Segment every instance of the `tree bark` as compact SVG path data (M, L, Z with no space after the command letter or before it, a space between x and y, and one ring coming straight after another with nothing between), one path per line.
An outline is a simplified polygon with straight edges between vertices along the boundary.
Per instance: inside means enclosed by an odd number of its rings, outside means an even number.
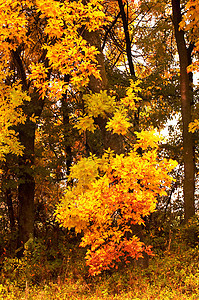
M18 237L17 246L18 250L17 256L20 257L23 253L24 244L34 235L34 201L35 183L33 171L34 159L34 151L35 129L35 124L31 124L28 120L24 125L20 127L19 134L19 138L21 143L24 147L24 151L23 156L20 157L18 162L19 168L19 173L18 198Z
M191 52L187 46L185 41L184 32L178 28L182 18L180 4L180 0L172 0L173 20L175 35L179 57L180 63L180 81L181 103L181 108L183 127L183 149L184 171L184 181L183 185L184 199L184 206L185 222L187 222L195 213L194 193L195 189L195 173L194 150L194 142L192 133L189 132L189 124L192 120L191 111L191 107L193 102L193 98L191 84L191 77L187 72L187 68L191 61Z
M43 109L44 101L40 98L39 93L36 91L30 95L31 101L24 104L23 108L24 112L27 117L25 124L20 124L17 129L19 133L19 139L21 143L24 147L23 154L18 161L19 170L18 181L19 182L18 189L18 225L17 256L20 257L23 253L24 249L24 245L29 239L34 237L34 205L35 183L34 174L35 152L34 146L35 138L36 124L30 120L30 116L34 115L39 118Z
M12 186L11 182L10 173L9 167L10 168L9 162L11 161L12 163L12 159L10 155L7 155L5 161L5 162L2 166L2 168L4 171L2 178L1 185L1 189L3 193L5 198L5 202L7 206L8 211L8 215L10 223L10 227L11 233L13 233L15 228L15 219L14 212L12 195L12 191L11 186Z
M44 100L40 98L39 92L36 88L31 94L29 91L29 83L26 76L26 71L25 66L21 57L21 51L19 46L15 51L12 49L11 54L13 64L16 68L17 73L17 77L21 82L23 90L31 97L31 101L24 102L22 106L23 111L27 118L25 124L19 124L16 129L19 134L19 139L21 143L24 147L23 151L23 155L19 157L18 164L19 169L18 178L18 227L17 250L17 256L20 257L23 255L24 245L28 240L34 236L34 198L35 190L34 167L34 148L35 138L36 124L30 120L30 116L40 117L44 104ZM45 51L42 58L45 63L46 67L48 65L48 61L45 57L46 53Z
M72 156L71 133L71 126L69 120L70 108L68 104L67 93L67 92L62 96L61 103L61 108L63 121L63 125L64 145L66 156L67 175L68 177L70 173L70 168L72 164ZM65 75L64 80L67 84L69 81L69 76L67 75Z
M8 209L8 213L10 222L10 226L11 232L12 234L15 228L15 221L14 212L12 198L11 188L7 188L5 192L5 196Z

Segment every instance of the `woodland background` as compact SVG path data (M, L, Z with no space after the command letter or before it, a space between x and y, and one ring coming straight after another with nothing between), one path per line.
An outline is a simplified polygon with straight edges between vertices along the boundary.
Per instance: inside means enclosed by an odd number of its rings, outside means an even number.
M199 231L198 206L198 139L199 119L198 100L199 0L112 1L106 0L57 1L51 0L0 0L1 29L0 34L0 256L1 277L0 290L1 299L68 299L199 299L198 239ZM167 138L161 139L158 135L168 125Z

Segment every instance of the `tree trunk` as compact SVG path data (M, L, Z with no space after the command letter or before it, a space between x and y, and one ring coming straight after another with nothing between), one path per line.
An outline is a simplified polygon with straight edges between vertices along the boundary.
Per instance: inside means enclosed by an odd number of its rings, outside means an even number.
M187 222L195 213L194 193L195 189L195 173L194 150L194 146L193 135L189 131L188 126L192 119L191 116L191 107L193 102L193 98L190 78L191 78L187 72L187 68L190 63L191 59L191 51L187 48L183 31L179 29L179 24L181 21L182 17L181 15L180 0L172 0L173 20L175 35L179 57L180 63L180 81L181 103L181 108L183 127L183 149L184 171L184 182L183 186L184 198L184 204L185 222Z
M136 77L134 65L132 57L131 46L131 42L129 32L128 16L126 14L124 9L124 5L122 0L118 0L118 4L120 9L120 14L122 19L124 34L125 34L126 52L127 57L128 61L129 68L130 74L135 81ZM138 106L137 111L134 112L134 131L140 132L139 131L139 119L140 109Z
M14 253L16 249L16 234L15 236L16 230L16 222L14 209L13 204L13 197L14 185L10 175L11 173L10 167L12 163L14 165L11 155L7 155L6 158L5 162L2 166L4 172L2 176L1 186L1 190L3 193L5 200L4 200L6 205L7 205L8 214L10 229L10 238L8 246L8 253L13 254L15 254Z
M20 257L23 253L24 248L24 244L30 239L34 237L34 200L35 188L34 169L35 151L34 147L35 139L36 124L29 119L29 118L33 113L36 117L40 117L43 108L44 102L40 97L38 92L36 91L30 95L31 101L24 104L23 109L27 117L25 124L20 124L18 127L19 137L20 143L24 146L23 155L19 157L18 164L19 168L18 183L19 181L18 190L18 239L17 243L18 249L17 256Z
M7 155L6 158L5 162L2 166L2 167L4 171L2 178L1 185L1 189L4 194L5 198L5 202L7 206L8 210L8 215L10 223L10 227L11 233L13 233L15 228L15 220L13 204L12 197L12 192L11 185L12 187L11 181L12 183L10 176L9 164L10 160L12 163L12 159L10 155Z
M8 209L8 213L10 222L10 226L11 232L12 234L15 228L15 221L14 212L12 198L11 188L7 188L5 191L5 196Z
M23 155L19 157L18 164L19 169L18 178L18 224L17 255L19 258L23 253L24 245L28 240L34 236L34 196L35 190L34 167L34 148L35 136L36 124L30 120L30 116L40 117L44 104L44 100L40 98L39 91L35 88L33 92L30 95L29 88L30 84L27 79L26 69L21 56L21 51L19 46L16 50L12 50L11 53L13 64L16 68L16 76L21 82L23 90L30 96L31 100L23 103L22 107L23 111L27 118L25 124L19 124L16 129L19 134L19 139L21 143L24 147L23 151ZM44 52L43 62L44 62L47 68L48 65L48 61L45 57L46 53Z
M34 201L35 183L33 171L34 159L34 151L35 129L35 125L28 121L24 125L20 126L19 134L19 138L21 143L24 147L24 154L19 159L18 166L19 164L19 173L18 200L18 240L17 245L19 250L17 254L19 258L23 253L24 244L31 238L33 237L34 233Z
M67 175L68 177L70 173L70 168L72 164L72 152L71 148L72 144L71 139L71 126L69 120L70 108L68 104L67 93L67 92L62 96L61 103L61 108L63 121L63 125L64 145L66 156ZM65 75L64 80L67 84L69 81L69 76Z

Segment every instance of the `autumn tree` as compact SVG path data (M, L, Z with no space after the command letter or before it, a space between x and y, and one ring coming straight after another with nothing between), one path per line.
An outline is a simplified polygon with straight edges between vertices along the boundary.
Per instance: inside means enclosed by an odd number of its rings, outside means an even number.
M106 270L114 267L118 267L118 262L128 263L131 258L137 258L142 257L143 250L151 254L150 248L145 247L144 245L136 235L132 235L132 225L144 223L143 217L154 211L156 206L156 196L165 194L165 187L171 186L172 178L168 173L176 166L176 162L169 160L158 158L157 154L158 140L160 138L151 132L141 132L139 135L137 132L138 142L128 154L115 155L111 150L106 151L104 155L100 158L93 156L81 159L77 164L72 167L70 176L74 181L74 186L67 189L64 197L58 207L56 212L56 216L61 225L70 229L74 227L77 232L83 232L83 237L80 245L83 247L89 246L86 256L86 261L90 268L90 274L93 275L99 274L102 270ZM137 148L142 148L142 154L138 153Z
M123 14L125 17L125 9L127 18L123 18L126 29L126 36L128 28L131 36L130 41L134 47L131 46L131 54L133 58L135 66L135 74L139 77L144 78L145 87L144 92L141 96L142 100L139 103L140 116L144 116L140 124L144 126L153 124L161 128L167 120L180 111L182 112L182 118L183 128L182 132L183 148L184 180L184 209L186 222L194 213L194 185L195 175L194 148L193 135L189 131L189 124L192 119L191 108L193 111L193 84L191 71L187 75L187 68L191 63L193 55L196 51L193 52L194 44L197 40L196 35L197 26L194 17L194 11L195 3L187 5L187 13L184 18L185 20L184 24L185 26L187 17L192 23L186 26L189 32L186 36L181 27L179 31L179 26L182 15L180 4L166 1L141 1L139 6L133 10L133 19L130 15L130 4L127 0L124 4L120 3L120 7L123 8ZM109 39L115 40L115 44L112 40L109 44L114 44L120 58L114 62L118 65L124 52L124 36L117 34L119 30L116 21L109 32ZM178 62L175 57L176 51L180 53L180 66L181 70L180 83L180 90L178 90L179 83L178 72ZM190 126L192 132L197 126L197 119ZM121 12L115 15L115 20L119 20L121 16ZM175 30L176 47L173 32L173 23ZM184 88L182 92L182 86L187 86L186 93ZM173 5L173 17L171 17L171 9ZM194 29L194 34L190 32L193 25ZM113 61L115 56L113 53ZM186 101L184 99L186 94Z
M12 157L15 155L22 155L23 151L23 147L20 143L16 131L13 129L20 124L24 124L26 120L26 117L21 107L24 101L30 101L30 100L26 93L22 91L21 83L17 82L13 83L11 87L5 84L6 75L3 71L0 77L1 77L1 87L0 120L0 146L1 150L0 152L1 172L1 194L4 194L5 201L6 205L7 205L11 231L13 232L15 225L15 219L11 191L10 173L7 162L8 158L11 164L13 161Z
M99 77L99 72L95 66L97 50L93 47L88 46L86 41L79 35L79 31L85 26L90 31L98 29L104 17L102 12L100 3L90 1L88 5L84 5L80 2L76 3L51 1L25 1L1 1L1 18L3 21L1 25L0 58L1 69L6 75L4 83L8 88L20 81L23 92L30 98L24 100L21 104L22 111L26 118L23 124L18 125L15 129L23 149L23 154L19 156L18 164L19 168L18 179L18 194L19 208L18 223L19 227L18 242L18 249L23 251L23 246L26 241L33 236L34 214L34 199L35 183L34 172L35 150L35 133L46 99L59 100L69 87L74 89L81 85L87 84L89 75L93 75ZM65 82L62 78L66 75L70 77L70 82ZM18 92L18 97L23 98ZM13 94L17 92L13 89Z
M180 64L180 81L181 103L181 108L183 127L183 151L184 173L184 182L183 184L184 196L185 222L195 214L195 203L194 199L195 183L195 173L194 150L194 145L193 134L189 130L189 124L191 123L192 119L193 93L192 80L193 76L191 72L188 75L188 67L192 62L192 52L194 48L194 45L192 41L187 44L184 31L180 27L180 23L182 20L182 9L179 0L172 0L173 21L178 52Z
M117 220L117 235L111 228L115 221L107 222L107 228L104 222L98 222L101 206L96 217L97 211L93 212L94 208L91 204L91 211L86 209L90 204L89 199L95 199L94 193L89 190L95 189L95 184L88 187L88 192L84 190L84 183L86 187L89 182L89 176L94 176L97 180L100 175L93 170L88 169L89 174L84 182L80 181L83 177L81 172L81 168L87 170L86 161L82 160L78 165L77 170L73 172L73 167L71 170L72 179L77 180L77 184L72 190L68 190L57 212L59 221L65 226L69 228L76 227L78 233L81 229L84 233L82 245L91 247L88 252L87 259L91 274L97 274L103 269L107 269L112 266L115 266L115 262L118 262L122 256L126 257L130 256L135 257L142 251L137 244L136 250L136 243L131 245L134 250L130 254L125 247L125 243L131 243L132 239L125 239L125 235L121 230L131 232L131 226L120 229L121 223ZM95 130L94 120L92 118L104 113L114 114L114 117L109 120L106 127L116 133L123 134L127 134L129 121L127 116L121 121L121 116L125 117L124 100L121 104L118 100L117 105L114 105L114 97L109 101L103 102L102 92L99 97L95 94L84 97L87 116L80 119L77 128L91 131ZM119 1L120 11L116 18L123 13L123 24L125 37L129 42L127 52L131 48L131 43L127 33L128 29L126 17L124 10L124 4ZM114 173L114 177L106 185L110 191L113 181L116 187L120 183L124 183L117 174L118 169L114 171L110 166L111 172L109 173ZM122 219L123 211L122 204L115 210L111 210L110 205L106 205L111 212L109 217L107 216L107 220L111 219L110 216L117 214L119 220ZM131 72L135 77L132 61L131 53L128 52L127 56L131 65ZM133 82L128 95L130 100L128 104L133 103L132 90ZM162 76L165 75L164 80L168 78L163 72L167 71L165 59L162 71ZM136 224L136 222L133 218L133 213L127 223ZM97 199L100 203L101 198L104 199L103 193L99 195ZM113 207L117 202L112 194L109 199L114 198ZM154 62L155 57L152 53L150 61ZM127 193L135 188L128 186ZM186 203L185 199L185 219L187 218ZM102 204L102 211L105 211L106 204ZM97 246L94 245L94 236L97 241ZM97 111L93 103L98 103ZM109 230L109 226L111 234L106 235ZM100 240L96 239L98 232ZM163 103L163 98L160 97L161 103ZM90 166L92 165L91 159L89 160ZM99 207L95 204L96 211ZM110 258L107 253L112 253ZM101 233L105 227L105 233ZM116 111L118 107L121 111ZM97 184L97 189L99 192L99 187ZM77 174L79 170L81 175ZM94 100L98 97L98 101ZM106 195L110 193L106 191ZM103 182L106 180L103 177ZM81 215L82 225L80 220ZM135 109L134 102L133 109ZM102 191L104 189L100 186ZM84 209L86 211L84 216ZM92 194L92 197L88 195ZM120 199L122 198L120 193ZM132 211L136 209L134 207Z
M185 13L182 17L182 21L180 24L180 28L185 31L186 34L188 34L189 39L192 44L194 45L193 52L192 51L193 58L191 63L188 67L187 71L195 73L198 72L198 42L199 38L198 31L198 27L199 25L196 17L198 13L199 6L197 1L188 1L186 5L186 9ZM197 97L194 97L193 109L192 114L193 112L193 122L189 125L189 129L192 133L193 132L197 131L199 127L199 123L198 118L199 120L198 111L198 103L197 99L194 99ZM196 86L196 91L197 89L197 84Z

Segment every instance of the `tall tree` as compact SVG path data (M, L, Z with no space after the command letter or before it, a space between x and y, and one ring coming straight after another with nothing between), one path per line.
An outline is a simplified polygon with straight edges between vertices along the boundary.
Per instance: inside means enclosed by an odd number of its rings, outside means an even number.
M192 120L192 114L191 112L193 103L192 80L192 74L188 74L187 68L191 63L192 60L191 57L193 49L193 44L191 43L187 46L185 38L185 33L180 27L180 23L182 20L182 12L180 2L180 0L172 0L173 21L178 52L180 64L180 81L181 103L181 108L183 127L183 151L184 173L184 181L183 185L184 197L184 202L185 222L187 222L195 213L194 190L195 192L195 174L194 151L194 145L193 134L189 130L189 125Z
M115 158L113 154L109 149L100 159L95 156L82 159L71 168L70 178L74 180L74 186L67 189L66 193L57 209L57 218L64 227L70 228L75 227L77 232L83 231L84 235L82 241L81 246L89 246L86 257L92 275L98 274L104 269L108 269L114 266L123 259L128 261L131 258L137 258L141 256L144 250L143 243L134 235L139 233L134 231L134 225L139 225L143 223L142 217L145 216L155 208L155 194L152 193L160 186L161 179L156 176L153 168L154 164L154 158L157 164L156 150L152 153L148 150L148 146L152 148L156 147L154 142L155 136L142 132L138 137L138 144L126 155L123 154L119 155L116 147L111 147L117 154ZM120 135L125 135L130 124L124 117L127 111L127 107L134 111L135 105L138 95L134 91L141 91L132 80L130 87L127 89L126 98L115 101L115 97L111 97L99 90L105 87L106 78L103 72L102 81L96 80L90 80L89 85L90 90L95 93L82 97L85 101L85 111L87 115L80 119L77 128L81 131L86 130L95 131L93 119L99 116L103 123L98 123L101 130L111 130ZM131 75L135 78L135 73L132 59L130 38L128 30L128 23L123 4L118 0L122 24L126 46L125 50ZM97 32L91 34L87 31L84 31L84 37L91 45L95 45L101 51L100 42L100 38ZM168 168L164 169L164 163L167 164L166 160L160 162L162 174L166 181ZM104 71L104 62L102 52L97 62ZM167 162L172 169L172 161ZM154 178L154 184L150 172L152 171ZM110 146L110 139L106 146ZM107 115L110 119L106 122ZM136 169L140 167L140 172ZM111 119L110 115L114 115Z
M17 82L21 84L23 93L29 96L28 102L26 98L21 104L21 108L26 118L24 122L15 127L15 130L18 134L20 142L23 148L23 154L19 156L18 164L19 168L18 177L18 198L19 208L18 223L19 227L18 242L18 252L20 256L23 251L23 245L33 236L34 226L34 204L35 184L34 171L35 149L35 131L45 103L46 98L58 101L66 91L68 87L76 89L87 84L89 75L100 76L95 66L97 52L95 48L88 46L85 40L79 35L79 31L82 26L86 26L90 31L98 29L104 17L100 4L90 1L88 5L83 6L80 2L76 3L51 1L31 1L27 0L21 1L6 1L0 0L1 9L0 13L2 21L1 26L0 55L0 68L1 72L6 74L4 81L5 87L10 87ZM64 81L64 76L70 76L70 83ZM15 87L13 86L13 93L15 93ZM18 94L21 99L25 98Z

